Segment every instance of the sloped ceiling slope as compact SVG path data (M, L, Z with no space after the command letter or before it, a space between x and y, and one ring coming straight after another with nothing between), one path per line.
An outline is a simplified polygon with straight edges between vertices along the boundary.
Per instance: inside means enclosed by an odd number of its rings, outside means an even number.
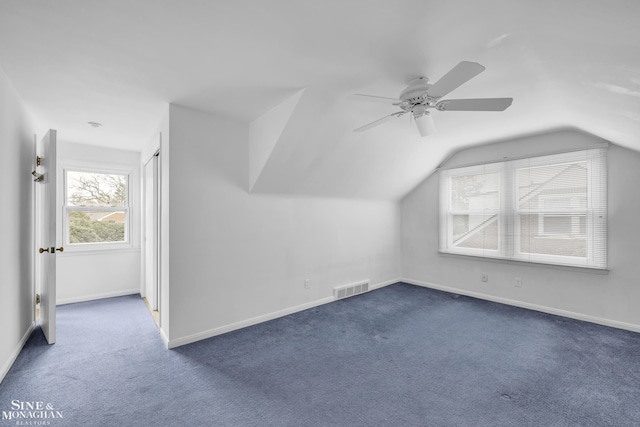
M629 148L640 150L640 4L635 0L608 2L597 0L536 1L522 0L398 0L366 0L311 2L288 0L240 0L232 2L157 0L122 1L68 0L6 0L0 3L0 65L42 125L57 128L62 140L140 150L150 138L168 101L254 125L291 98L299 95L276 129L253 125L250 150L262 153L248 180L251 191L260 192L398 200L450 154L460 148L570 125ZM485 97L514 97L513 105L503 113L433 112L437 133L420 139L414 125L405 116L360 134L351 130L394 111L393 107L348 99L355 92L396 98L411 78L426 74L433 82L462 60L480 62L487 70L450 94L450 98ZM100 130L88 127L88 120L105 124Z

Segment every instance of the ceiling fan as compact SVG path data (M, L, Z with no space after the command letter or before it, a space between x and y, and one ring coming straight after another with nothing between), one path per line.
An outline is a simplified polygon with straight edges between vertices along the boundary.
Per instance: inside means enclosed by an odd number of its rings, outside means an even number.
M399 99L369 95L357 94L352 96L358 99L385 103L398 106L401 110L355 129L354 132L361 132L379 125L389 120L409 113L413 116L421 136L425 137L436 130L429 109L435 109L439 111L503 111L512 104L513 98L485 98L440 100L446 95L485 70L484 66L474 62L462 61L436 82L430 85L428 77L419 77L410 81L408 86L400 94Z

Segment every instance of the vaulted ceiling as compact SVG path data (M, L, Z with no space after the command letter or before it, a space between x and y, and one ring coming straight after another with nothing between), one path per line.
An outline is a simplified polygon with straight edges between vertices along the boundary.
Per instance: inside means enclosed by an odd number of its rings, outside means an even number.
M450 154L463 147L561 127L576 127L626 147L640 149L640 1L565 0L561 1L499 0L349 0L345 1L245 0L226 1L180 0L3 0L0 4L0 65L40 124L57 129L62 140L137 150L147 145L168 102L221 115L253 125L251 146L268 145L251 181L251 191L398 200ZM347 97L356 92L397 98L410 79L426 74L433 82L462 60L478 62L487 70L450 94L452 98L513 97L513 105L505 112L433 112L437 132L422 139L406 115L360 134L351 130L395 111L392 106L358 101ZM273 109L281 111L274 131L262 135L259 130ZM93 121L104 125L96 129L86 124Z

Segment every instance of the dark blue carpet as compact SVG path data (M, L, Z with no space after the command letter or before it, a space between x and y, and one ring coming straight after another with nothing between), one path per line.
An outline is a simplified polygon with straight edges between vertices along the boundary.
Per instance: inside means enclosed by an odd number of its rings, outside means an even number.
M11 400L42 401L61 411L64 418L49 420L51 426L553 426L640 426L640 334L629 332L404 284L395 285L172 350L166 350L142 300L137 295L58 307L58 344L47 346L38 328L0 387L0 411L11 410ZM0 425L17 425L15 420L0 420Z

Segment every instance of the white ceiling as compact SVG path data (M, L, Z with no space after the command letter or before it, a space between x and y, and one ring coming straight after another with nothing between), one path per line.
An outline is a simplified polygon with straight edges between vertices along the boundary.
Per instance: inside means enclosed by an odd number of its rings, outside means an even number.
M62 140L138 150L148 143L168 102L234 118L249 123L300 90L305 91L256 186L259 191L335 196L398 199L427 175L449 154L462 147L564 126L576 127L627 147L640 150L640 7L638 0L541 0L445 0L343 0L339 1L261 0L212 1L208 0L3 0L0 4L0 65L41 125L57 129ZM359 93L396 97L411 78L426 74L433 82L462 60L480 62L487 70L450 94L449 98L484 97L514 97L513 105L503 113L467 112L433 112L437 133L421 139L406 116L361 134L350 130L395 111L392 107L347 99L348 94ZM97 130L88 125L89 120L105 125Z

